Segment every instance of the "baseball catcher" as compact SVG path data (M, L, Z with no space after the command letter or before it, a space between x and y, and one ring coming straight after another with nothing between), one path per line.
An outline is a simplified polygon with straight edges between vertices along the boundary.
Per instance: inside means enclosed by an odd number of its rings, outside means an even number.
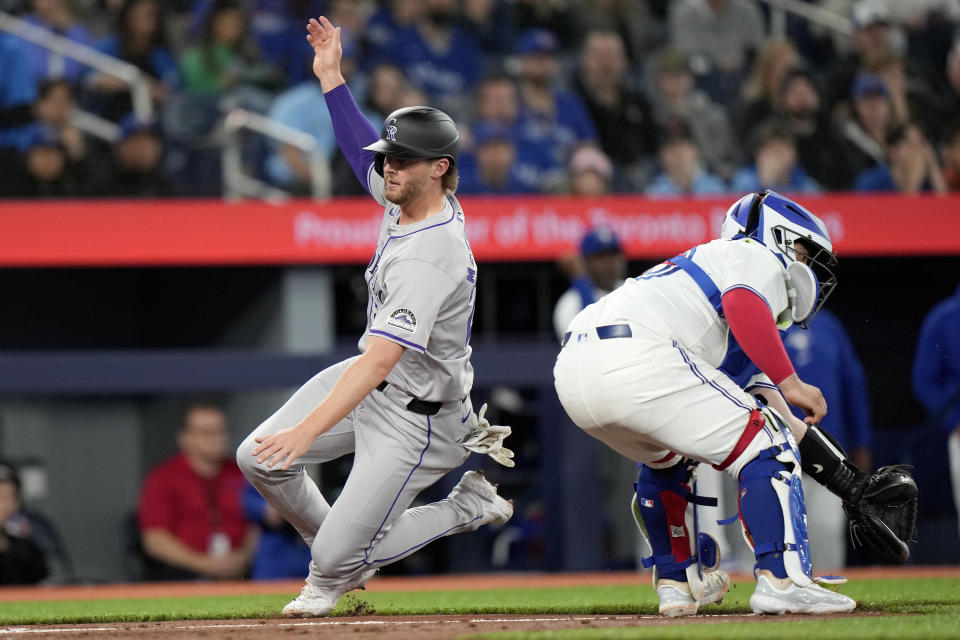
M742 368L726 372L734 379L743 381L744 388L764 404L768 404L787 420L798 443L803 471L842 500L844 509L849 518L851 540L855 547L867 546L898 562L905 562L909 557L909 544L916 537L917 487L907 465L896 465L880 468L873 475L863 471L851 462L837 440L819 425L808 425L793 418L780 391L748 362ZM757 199L752 194L741 199L728 210L721 231L721 238L729 240L754 235L760 222ZM805 271L796 270L790 273L788 294L792 307L806 311L817 302L817 282L797 276L810 275Z

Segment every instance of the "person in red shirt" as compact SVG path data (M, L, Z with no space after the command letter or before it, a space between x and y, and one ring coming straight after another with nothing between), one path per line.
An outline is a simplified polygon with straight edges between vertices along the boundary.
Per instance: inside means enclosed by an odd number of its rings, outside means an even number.
M177 437L180 453L151 470L144 483L140 500L138 518L142 548L147 560L144 573L146 579L240 578L246 574L256 543L256 529L245 520L241 499L246 482L235 462L227 456L228 435L224 413L220 406L209 402L193 402L186 408Z

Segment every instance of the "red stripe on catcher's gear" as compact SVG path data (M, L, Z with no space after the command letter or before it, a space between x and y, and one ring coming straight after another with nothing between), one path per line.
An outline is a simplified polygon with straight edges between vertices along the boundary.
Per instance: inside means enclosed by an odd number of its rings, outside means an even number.
M661 491L659 496L664 505L667 522L669 528L671 552L676 563L687 561L692 557L689 533L686 524L685 517L687 506L686 498L672 491ZM686 485L680 485L689 492L691 487Z
M668 454L661 458L652 462L652 463L649 464L659 464L664 463L668 461L673 458L676 454L673 452L669 452Z
M715 469L722 471L728 467L744 452L758 432L763 429L765 422L765 418L759 409L755 409L749 414L748 422L741 435L730 454L723 461L720 465L713 465Z

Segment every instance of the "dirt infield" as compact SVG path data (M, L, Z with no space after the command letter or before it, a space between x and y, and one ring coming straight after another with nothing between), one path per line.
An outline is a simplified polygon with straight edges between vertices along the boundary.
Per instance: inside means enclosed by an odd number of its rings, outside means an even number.
M344 637L413 640L441 640L469 634L514 630L556 630L578 628L649 626L726 622L808 619L804 616L765 617L738 615L708 615L679 620L650 616L620 615L466 615L440 616L382 616L370 615L299 621L278 619L63 625L44 625L0 627L1 638L34 637L71 639L114 638L200 638L242 640L282 634L286 637L306 635L324 640ZM72 600L206 596L249 594L296 594L303 582L284 582L176 583L57 587L0 588L0 601ZM371 581L368 591L415 591L475 589L533 588L559 586L622 585L646 583L648 576L629 572L546 574L492 574L426 577L381 577ZM888 568L850 569L844 573L851 579L884 579L942 577L960 578L960 567L928 567ZM362 610L362 593L345 595L348 603L353 602ZM849 616L875 616L875 613L854 613Z
M312 639L331 640L349 637L358 639L373 638L395 640L446 640L465 635L506 631L547 631L582 628L630 627L714 623L777 621L809 619L809 616L703 615L690 618L669 619L658 616L591 615L550 616L544 615L456 615L452 616L431 616L349 617L296 621L272 619L264 620L189 621L96 625L70 625L15 627L0 628L0 636L11 639L20 636L62 640L68 639L119 638L134 637L138 640L202 638L220 640L243 640L282 636L287 638L307 635ZM859 617L880 615L873 613L852 613L834 617Z

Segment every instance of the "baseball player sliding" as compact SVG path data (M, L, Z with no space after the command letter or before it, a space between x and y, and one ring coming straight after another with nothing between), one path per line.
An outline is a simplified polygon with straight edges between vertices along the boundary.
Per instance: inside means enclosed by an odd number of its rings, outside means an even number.
M340 30L323 17L309 22L307 40L315 50L314 71L320 81L340 148L369 193L385 208L376 251L365 273L368 286L367 327L358 344L361 354L316 374L240 445L236 457L246 477L312 547L312 559L303 592L282 610L287 617L325 616L345 592L363 587L379 567L399 560L439 537L509 520L514 509L478 471L467 471L446 500L408 509L417 494L466 460L470 451L485 453L505 466L513 466L512 453L501 445L510 428L491 425L484 417L485 409L474 415L469 395L473 379L469 345L478 271L465 235L463 210L454 196L459 136L452 119L431 107L405 107L387 117L380 137L359 110L341 74ZM355 452L354 465L340 496L331 507L302 465L329 461L350 452Z
M643 464L636 487L637 515L649 544L661 614L671 616L692 615L703 605L720 601L729 588L729 576L717 568L715 545L697 535L694 502L702 501L691 493L697 463L705 462L729 473L739 482L739 515L757 559L757 586L749 602L756 613L825 613L853 611L856 602L820 586L811 576L799 453L791 430L781 413L748 394L720 368L731 368L730 359L743 358L753 363L775 384L785 400L807 412L806 423L816 424L828 410L821 392L798 378L780 340L778 329L805 322L815 314L837 282L830 269L836 262L824 223L800 205L771 191L750 198L751 236L702 244L653 268L581 311L570 324L554 369L556 392L575 424L620 453Z

